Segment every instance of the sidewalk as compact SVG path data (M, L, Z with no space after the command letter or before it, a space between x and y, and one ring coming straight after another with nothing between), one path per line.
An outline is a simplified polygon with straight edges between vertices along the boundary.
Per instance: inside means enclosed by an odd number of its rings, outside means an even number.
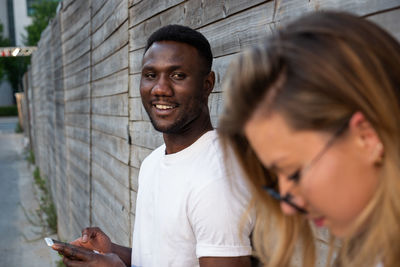
M55 262L60 259L56 252L47 247L42 237L42 229L35 219L35 213L38 206L38 199L33 181L33 169L24 158L23 151L23 145L24 139L22 134L17 134L13 133L17 122L17 118L0 118L0 227L0 234L1 238L0 247L0 267L8 267L21 266L38 267L57 266Z

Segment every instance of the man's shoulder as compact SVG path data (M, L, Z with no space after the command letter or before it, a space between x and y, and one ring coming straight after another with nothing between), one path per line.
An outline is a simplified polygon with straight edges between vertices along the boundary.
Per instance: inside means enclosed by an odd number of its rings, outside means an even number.
M161 158L162 158L165 153L165 144L162 144L147 155L144 159L141 167L148 162L152 162Z

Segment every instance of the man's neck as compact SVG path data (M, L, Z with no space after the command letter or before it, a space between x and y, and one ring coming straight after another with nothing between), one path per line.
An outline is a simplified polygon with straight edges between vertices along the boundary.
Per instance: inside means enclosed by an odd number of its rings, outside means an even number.
M170 134L164 133L163 136L166 147L166 154L176 153L188 147L198 140L202 135L209 131L213 129L210 118L208 114L207 117L202 119L202 123L196 123L195 126L197 127L189 127L181 133L174 134Z

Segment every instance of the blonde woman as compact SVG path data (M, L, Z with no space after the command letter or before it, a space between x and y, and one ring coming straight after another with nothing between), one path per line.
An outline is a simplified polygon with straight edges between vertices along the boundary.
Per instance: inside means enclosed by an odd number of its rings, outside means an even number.
M327 227L332 235L340 240L340 247L332 238L331 247L336 256L333 265L357 267L400 266L400 44L375 24L349 14L330 12L322 12L308 15L295 21L269 38L265 45L244 53L231 66L223 88L227 93L219 130L227 146L232 147L242 166L253 192L253 202L258 216L253 236L257 253L266 266L290 266L294 251L300 249L304 267L314 266L316 261L314 228Z

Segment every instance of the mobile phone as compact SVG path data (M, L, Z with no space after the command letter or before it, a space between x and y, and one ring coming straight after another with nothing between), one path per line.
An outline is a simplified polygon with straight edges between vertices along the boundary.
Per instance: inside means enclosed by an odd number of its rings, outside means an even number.
M73 245L54 239L47 237L44 238L44 239L47 245L47 246L52 247L54 243L55 244L60 244L72 247ZM93 250L93 252L98 254L100 253L96 250Z

